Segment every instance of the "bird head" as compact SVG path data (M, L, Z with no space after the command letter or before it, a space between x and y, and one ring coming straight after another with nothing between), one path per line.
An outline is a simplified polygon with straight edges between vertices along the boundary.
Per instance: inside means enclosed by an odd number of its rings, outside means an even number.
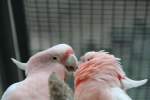
M72 47L66 44L60 44L56 45L46 50L44 50L40 52L37 53L31 57L30 58L27 63L22 63L17 61L13 59L13 62L17 64L18 67L26 71L28 75L29 71L31 73L37 71L39 71L45 69L45 70L50 69L50 70L53 69L55 70L55 68L60 69L58 68L63 67L68 71L75 71L77 69L78 63L77 59L73 50Z

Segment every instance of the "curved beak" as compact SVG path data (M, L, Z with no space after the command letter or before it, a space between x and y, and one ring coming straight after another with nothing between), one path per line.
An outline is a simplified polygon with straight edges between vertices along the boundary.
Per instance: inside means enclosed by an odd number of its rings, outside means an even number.
M78 62L77 57L73 54L71 54L71 56L70 54L66 60L66 64L65 62L66 68L69 72L70 71L75 71L78 67Z

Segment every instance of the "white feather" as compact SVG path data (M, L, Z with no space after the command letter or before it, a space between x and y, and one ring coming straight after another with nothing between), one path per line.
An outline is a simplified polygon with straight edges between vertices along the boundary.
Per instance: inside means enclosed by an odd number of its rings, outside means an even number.
M14 93L17 89L17 88L20 84L20 82L12 84L9 88L8 86L8 88L4 93L1 99L2 100L10 100L10 98L13 92Z
M113 87L115 88L111 88L112 96L113 96L113 100L132 100L127 94L125 91L118 87Z
M131 79L127 77L124 77L126 78L121 80L121 81L123 89L127 90L131 88L138 87L143 85L149 80L147 79L136 81Z
M12 63L15 63L19 69L25 70L27 65L25 64L27 63L24 63L20 62L13 58L10 59L14 62Z

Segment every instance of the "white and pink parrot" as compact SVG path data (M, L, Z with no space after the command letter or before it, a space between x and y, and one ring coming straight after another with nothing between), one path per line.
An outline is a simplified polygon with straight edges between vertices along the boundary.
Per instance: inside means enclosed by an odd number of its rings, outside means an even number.
M92 51L87 53L82 57L81 58L81 62L78 69L76 70L75 77L75 100L133 100L127 95L126 90L127 90L131 88L140 86L146 83L147 81L147 79L139 81L135 81L127 77L121 66L119 61L120 59L108 53L109 52L100 51L98 52Z
M21 69L25 70L26 75L26 79L20 82L14 84L9 87L4 93L1 100L49 100L49 96L48 79L50 75L54 72L56 73L58 77L62 80L65 80L67 74L67 70L70 71L72 71L76 69L77 67L77 59L72 48L69 45L65 44L59 44L48 49L40 52L34 55L29 59L27 63L22 63L14 59L12 59L15 64Z

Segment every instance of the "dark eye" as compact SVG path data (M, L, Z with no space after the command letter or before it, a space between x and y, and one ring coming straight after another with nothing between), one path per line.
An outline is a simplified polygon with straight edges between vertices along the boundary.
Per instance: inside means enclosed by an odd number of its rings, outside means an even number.
M90 59L87 59L88 62Z
M54 56L52 59L55 60L57 60L57 57Z

